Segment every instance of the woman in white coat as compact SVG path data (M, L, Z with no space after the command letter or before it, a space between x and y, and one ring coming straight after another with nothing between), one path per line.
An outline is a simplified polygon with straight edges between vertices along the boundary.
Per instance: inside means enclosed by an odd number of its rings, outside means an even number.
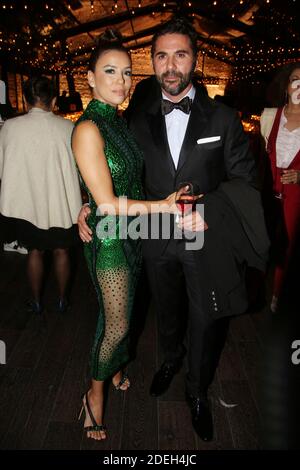
M56 274L59 290L57 307L62 313L67 307L66 290L70 273L68 249L77 242L77 216L81 206L81 197L78 178L71 147L72 122L53 114L56 93L52 81L45 77L32 77L25 83L23 89L28 111L27 114L5 121L0 133L0 176L1 182L0 205L0 215L1 237L3 242L10 242L16 240L29 251L28 258L28 277L32 293L32 299L29 303L29 310L38 313L42 312L41 296L44 266L44 250L53 250Z

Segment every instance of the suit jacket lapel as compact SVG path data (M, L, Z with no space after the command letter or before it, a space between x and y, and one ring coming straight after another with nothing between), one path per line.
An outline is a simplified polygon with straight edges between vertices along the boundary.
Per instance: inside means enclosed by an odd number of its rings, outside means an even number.
M157 154L159 158L164 160L168 165L172 175L175 176L176 171L169 147L167 136L165 120L161 112L160 100L155 102L153 106L149 110L146 115L153 139L153 142L157 148Z
M204 94L200 91L196 89L196 94L193 102L190 116L187 128L181 149L177 169L177 174L186 162L188 158L191 153L193 148L196 144L196 141L204 134L206 126L212 111L212 108L208 100Z

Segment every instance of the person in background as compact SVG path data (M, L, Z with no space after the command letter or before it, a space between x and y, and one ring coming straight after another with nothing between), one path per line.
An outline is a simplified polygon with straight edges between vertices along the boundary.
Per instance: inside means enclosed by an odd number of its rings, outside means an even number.
M286 274L295 249L295 245L299 242L300 218L300 62L293 62L286 65L278 72L270 86L269 93L270 98L277 107L265 108L261 116L261 133L264 138L271 171L273 196L276 203L275 208L274 224L271 229L274 234L270 234L274 240L274 249L275 267L271 303L270 307L272 312L276 312Z
M62 94L58 97L57 104L58 108L60 113L65 114L69 112L70 112L69 105L69 98L67 95L67 91L65 90L63 90Z
M1 130L5 120L11 117L13 117L14 113L12 111L10 104L6 105L6 97L5 84L4 82L0 80L0 130ZM4 243L3 246L3 250L6 251L23 254L27 254L28 252L25 248L19 245L18 241L15 240L10 243Z
M23 90L28 112L24 115L5 121L0 133L0 177L1 181L0 204L0 221L2 241L10 243L15 240L28 250L27 272L33 298L28 302L28 310L38 314L42 313L43 308L42 297L42 288L44 268L44 252L49 249L53 252L58 288L57 310L64 313L68 305L66 294L70 273L69 248L75 245L78 241L76 220L82 203L78 178L71 148L71 135L73 128L73 123L53 114L56 92L52 81L41 75L29 79L25 82Z

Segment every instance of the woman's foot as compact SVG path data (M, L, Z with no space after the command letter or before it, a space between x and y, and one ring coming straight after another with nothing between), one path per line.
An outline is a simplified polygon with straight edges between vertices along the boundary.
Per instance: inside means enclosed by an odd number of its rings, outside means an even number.
M112 382L116 390L120 390L125 391L130 387L130 382L128 376L121 370L115 374L112 379Z
M38 315L42 314L43 310L43 308L41 302L36 300L29 300L27 301L26 302L26 311L29 313L33 313Z
M66 311L69 309L69 303L66 298L60 298L57 305L57 311L62 314L67 312Z
M102 424L103 416L103 395L99 400L99 396L94 397L91 389L83 397L83 403L85 414L84 428L87 432L87 437L97 440L103 440L107 438L106 431L106 427ZM95 430L91 429L98 426L100 429ZM89 430L85 428L92 428Z

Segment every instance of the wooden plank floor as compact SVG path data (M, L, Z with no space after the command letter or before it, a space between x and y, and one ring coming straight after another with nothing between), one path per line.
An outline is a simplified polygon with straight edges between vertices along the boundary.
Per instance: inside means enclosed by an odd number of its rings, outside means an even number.
M153 374L160 364L155 315L150 307L146 316L140 309L137 316L136 331L142 331L136 346L135 357L129 368L132 385L127 393L117 392L110 387L106 404L105 421L108 427L108 440L100 442L86 439L82 429L82 423L77 422L81 394L88 386L89 371L88 366L89 354L96 323L97 303L81 251L76 254L74 266L74 281L71 297L72 309L62 316L55 312L56 287L51 270L46 285L45 296L46 312L39 317L26 313L22 307L24 300L28 294L25 272L26 259L24 255L0 252L0 338L7 345L7 365L0 365L0 449L56 449L171 450L260 449L259 430L260 422L258 365L261 361L262 349L260 334L266 315L265 311L235 318L232 322L228 338L210 395L215 425L215 439L207 444L198 439L191 426L189 410L184 399L184 369L176 376L168 392L160 399L151 398L148 392ZM227 404L237 404L229 408L221 404L220 399ZM145 312L147 304L145 299L144 306Z

